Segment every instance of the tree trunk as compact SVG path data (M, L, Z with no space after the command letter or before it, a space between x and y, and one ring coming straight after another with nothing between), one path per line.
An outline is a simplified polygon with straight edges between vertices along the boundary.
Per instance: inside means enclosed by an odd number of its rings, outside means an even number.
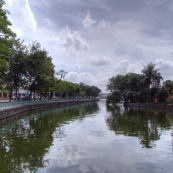
M9 102L11 102L12 96L12 94L13 88L10 89L9 98Z

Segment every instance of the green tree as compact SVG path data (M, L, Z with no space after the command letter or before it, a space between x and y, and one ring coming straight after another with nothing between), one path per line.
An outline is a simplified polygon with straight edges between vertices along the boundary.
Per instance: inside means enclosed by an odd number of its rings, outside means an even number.
M69 96L70 97L74 97L79 94L79 85L71 82L66 82L67 91Z
M123 75L118 74L117 76L113 76L113 77L109 79L107 86L107 90L111 92L114 92L126 90L126 84L124 79L125 79Z
M91 96L95 97L99 96L99 95L101 92L101 90L96 86L93 85L89 88L91 88Z
M160 81L164 79L162 78L161 74L157 71L159 71L159 69L155 69L155 67L156 65L152 63L150 63L146 66L144 66L144 67L141 72L142 72L143 76L143 79L140 80L138 84L143 87L146 87L147 89L147 96L148 100L150 100L149 95L150 88L155 87L153 88L158 88L160 85Z
M13 38L16 36L15 33L8 27L12 25L8 19L7 14L9 14L10 13L2 8L5 3L3 0L0 0L0 77L2 77L5 73L7 71L9 59L12 56L13 52L11 48L12 48L13 42Z
M66 95L67 93L69 97L74 97L77 93L77 88L79 88L79 85L71 82L65 81L61 81L57 83L54 91L61 97L61 96L66 97Z
M85 96L86 94L86 85L84 83L80 82L79 85L80 90L80 94L81 96Z
M143 90L140 89L138 85L138 83L142 78L143 76L139 74L131 73L129 73L125 75L118 75L109 79L107 86L107 90L111 92L112 92L112 96L111 96L107 99L109 99L109 102L111 98L113 102L122 100L123 99L124 101L128 101L130 100L134 102L139 100L139 95L140 97L143 93ZM117 96L119 98L117 99L112 97ZM120 94L120 98L119 96Z
M138 86L138 82L143 78L142 75L133 73L129 73L125 75L120 75L118 74L117 76L113 76L113 77L109 79L107 86L107 90L111 91L109 92L124 91L130 90L134 91L138 91L139 87Z
M169 94L169 92L167 88L163 86L162 88L159 88L156 94L156 97L160 103L165 103L167 98L168 98Z
M165 86L168 90L170 95L172 95L173 93L173 81L169 80L165 80L167 81L163 82L163 86Z
M127 102L127 100L130 101L132 103L133 103L137 101L138 101L139 94L137 94L139 93L134 91L128 90L130 91L125 92L124 98L125 98Z
M27 48L24 44L24 42L19 39L15 39L14 41L13 50L13 54L10 59L9 62L9 64L7 72L2 78L4 83L9 90L10 92L9 100L11 101L12 93L13 90L15 90L15 95L17 95L17 92L19 88L23 88L26 85L27 81L26 75L27 59Z
M101 91L99 88L93 85L92 86L88 85L85 84L81 82L79 85L80 89L80 94L81 96L85 96L90 97L90 96L95 97L97 97Z
M30 45L28 61L27 62L27 73L28 83L26 87L27 88L30 90L30 96L34 91L34 93L36 92L40 94L40 100L42 96L45 95L47 96L49 92L51 92L55 85L56 81L55 77L54 76L54 66L52 62L52 59L49 55L48 57L48 52L44 49L42 49L40 43L39 43L36 41Z
M122 98L121 93L117 91L118 92L113 92L112 94L108 96L106 100L106 104L115 104L120 102Z
M167 89L169 93L169 95L166 101L169 103L172 103L173 101L173 81L169 80L165 80L167 81L163 82L163 87L167 88Z

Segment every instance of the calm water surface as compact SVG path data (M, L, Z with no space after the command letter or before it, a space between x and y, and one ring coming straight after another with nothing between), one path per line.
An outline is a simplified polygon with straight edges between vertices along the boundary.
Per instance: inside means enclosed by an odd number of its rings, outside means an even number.
M173 137L172 135L173 131L173 112L157 111L150 110L132 109L121 107L105 107L105 100L100 102L65 108L39 112L28 115L24 114L20 117L0 122L0 173L87 173L173 173L173 147L172 145Z

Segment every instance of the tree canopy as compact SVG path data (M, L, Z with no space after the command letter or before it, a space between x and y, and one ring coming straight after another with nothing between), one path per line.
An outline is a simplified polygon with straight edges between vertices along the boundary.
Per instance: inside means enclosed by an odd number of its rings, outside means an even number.
M9 97L11 101L12 94L15 90L15 94L17 97L19 89L24 89L30 91L30 95L37 93L41 98L42 96L47 97L47 96L52 97L54 92L64 93L64 95L72 96L76 95L81 96L91 96L96 97L102 91L95 86L84 85L82 89L80 84L75 84L71 82L63 81L68 73L62 69L56 72L55 71L53 62L52 64L52 59L47 51L41 47L40 43L36 41L32 42L28 47L24 42L24 41L16 38L16 34L10 29L11 23L8 19L7 14L8 16L9 12L2 8L5 3L4 0L0 0L0 89L3 89L4 85L10 94Z
M150 88L158 88L160 84L161 80L163 80L162 76L161 75L158 71L159 71L159 69L155 69L155 64L151 63L150 63L146 66L144 66L144 67L141 72L142 72L143 76L143 77L139 82L140 85L141 83L141 86L146 86L147 88L147 95L148 93Z
M3 9L3 5L6 3L2 0L0 0L0 78L5 73L7 69L10 56L12 56L13 52L12 53L13 38L17 35L10 29L11 23L8 19L7 14L9 14L9 12Z
M71 82L65 81L65 76L66 78L67 73L62 69L57 72L55 72L54 68L54 64L52 63L52 59L46 50L41 48L41 44L35 41L27 47L23 40L17 39L13 39L13 44L12 48L13 55L9 58L8 67L6 72L0 79L0 83L6 86L6 88L10 93L9 98L11 102L12 92L16 91L14 92L17 97L19 89L23 89L28 90L30 94L29 96L30 98L37 93L37 97L39 94L40 100L42 97L51 98L55 95L52 93L56 93L62 97L66 98L67 97L77 97L75 96L84 97L97 97L101 91L98 87L94 86L90 86L83 83L77 84Z
M109 101L113 99L116 102L120 102L120 100L128 100L130 99L131 101L135 99L138 99L139 93L136 92L139 92L138 82L142 79L142 75L133 73L129 73L125 75L121 75L113 76L113 77L109 79L107 86L107 90L111 91L112 93L112 95L108 96L108 99ZM142 92L143 92L142 88L141 91Z
M69 97L97 97L101 91L98 87L94 86L95 85L90 86L83 83L80 83L78 84L66 81L62 81L56 85L55 90L56 93L59 93L64 96L62 97L66 97L67 94L68 96Z
M152 63L149 63L148 65L144 67L141 71L142 74L129 73L125 75L121 75L119 74L116 76L111 77L108 81L107 88L107 90L111 92L112 93L107 99L107 103L117 103L123 100L123 101L128 102L135 103L133 102L150 103L155 102L164 103L173 100L172 94L173 92L173 81L169 80L165 81L161 87L161 80L164 80L163 79L160 72L159 73L159 69L155 69L156 65Z

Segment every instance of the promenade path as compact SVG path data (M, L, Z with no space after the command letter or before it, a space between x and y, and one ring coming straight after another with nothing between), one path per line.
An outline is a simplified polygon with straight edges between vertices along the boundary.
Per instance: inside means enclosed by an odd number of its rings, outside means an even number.
M41 100L23 101L12 101L10 102L6 100L0 100L0 111L2 110L18 107L28 105L44 104L49 103L63 102L67 102L74 101L72 102L82 101L93 100L91 99L62 99L64 100L58 99L54 99L56 100L43 100L39 101Z

